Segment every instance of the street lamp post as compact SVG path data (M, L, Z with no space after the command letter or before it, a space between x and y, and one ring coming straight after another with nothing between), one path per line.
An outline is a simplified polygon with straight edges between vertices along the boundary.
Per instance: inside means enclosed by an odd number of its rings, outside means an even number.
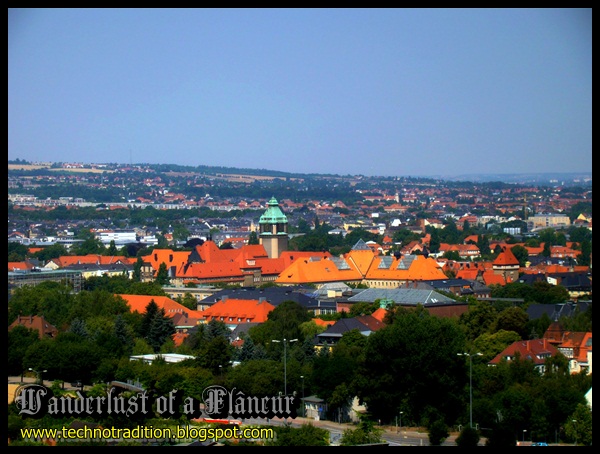
M44 373L48 371L46 370L42 370L44 371L39 372L30 367L31 368L28 368L29 371L33 371L35 373L38 380L39 384L43 384L42 375Z
M400 430L401 431L402 424L401 421L401 416L403 413L401 410L399 413L399 421L400 419L399 430L398 427L398 417L396 417L396 431L398 434Z
M272 342L277 343L283 342L284 348L284 395L287 396L287 343L290 342L295 342L299 340L297 339L288 340L285 338L281 340L272 340Z
M304 391L304 377L302 374L300 377L302 381L302 417L305 417L305 405L304 400L305 396Z
M469 358L469 377L470 399L469 403L470 413L470 428L473 428L472 409L472 356L474 355L478 356L482 356L482 353L479 352L475 353L468 353L464 352L466 353L457 353L458 356L468 356Z
M525 439L525 434L527 431L525 428L523 431L523 436L522 440L524 443Z

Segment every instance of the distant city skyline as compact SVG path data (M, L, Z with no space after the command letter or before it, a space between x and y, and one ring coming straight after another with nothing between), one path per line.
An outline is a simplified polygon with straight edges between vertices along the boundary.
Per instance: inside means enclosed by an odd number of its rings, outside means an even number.
M452 176L486 174L592 173L592 57L591 8L443 9L401 8L347 9L101 8L8 8L8 160L93 163L145 163L261 169L293 173L383 176Z

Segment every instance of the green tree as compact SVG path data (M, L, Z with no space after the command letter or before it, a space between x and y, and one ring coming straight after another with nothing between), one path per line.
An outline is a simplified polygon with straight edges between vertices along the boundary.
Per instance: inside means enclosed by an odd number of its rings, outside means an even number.
M146 307L140 327L139 334L152 348L154 352L158 352L165 341L173 335L176 331L171 318L166 315L164 308L159 308L153 298Z
M438 446L442 444L450 434L447 426L443 419L436 419L430 424L429 429L429 439L430 445L434 446Z
M523 339L526 339L528 334L527 329L527 325L529 317L526 311L522 308L513 306L505 309L499 313L493 331L497 332L501 330L517 332Z
M8 375L21 375L26 368L23 363L23 359L29 347L34 345L40 342L38 330L27 328L18 324L13 329L8 331Z
M517 245L512 246L511 251L517 259L519 261L519 265L523 267L525 266L527 261L528 261L529 255L528 250L524 247L520 245L517 244Z
M125 355L131 355L134 343L134 339L131 327L125 322L123 315L119 314L115 319L114 328L114 334L120 345Z
M252 337L255 343L264 345L268 351L276 350L278 354L282 354L283 348L282 344L275 345L270 342L273 340L281 340L285 339L289 341L296 338L301 344L304 340L304 335L301 326L304 322L312 320L312 315L301 305L294 301L289 300L283 302L268 314L268 320L262 324L250 328L249 333Z
M360 419L359 426L355 429L345 429L340 440L340 446L350 446L372 444L382 443L383 441L382 437L383 430L375 426L375 423L365 417Z
M502 329L492 333L483 333L473 341L473 350L482 353L483 357L490 360L500 353L510 345L522 339L522 337L517 333L513 331L507 331Z
M243 342L241 348L237 350L237 355L236 359L241 362L249 361L253 359L256 351L256 346L250 336L246 335L246 333L241 333L240 337Z
M341 407L345 406L347 401L353 397L351 385L355 379L362 360L366 338L357 328L343 334L342 339L332 348L329 355L318 356L313 359L313 369L311 377L314 393L328 402L329 409L333 414ZM336 400L332 400L335 394Z
M138 257L134 265L133 270L132 280L136 282L140 282L141 280L141 272L143 265L143 261L141 257Z
M440 245L440 239L438 231L436 228L426 228L426 232L430 233L430 237L429 248L431 253L436 253L439 251Z
M210 370L216 375L220 375L226 372L231 367L231 363L233 356L233 347L226 337L221 336L214 337L206 342L200 355L198 355L197 359L200 365Z
M474 428L464 427L456 439L456 445L460 447L473 447L477 446L480 440L480 436L478 431Z
M250 232L248 242L249 245L256 245L260 244L260 242L257 234L255 231L251 231L253 232Z
M73 255L81 255L96 254L100 255L104 253L106 249L101 241L97 239L93 235L87 237L82 243L76 244L71 249Z
M447 251L443 253L443 258L450 260L456 261L460 261L461 259L459 253L456 251Z
M198 302L194 296L191 293L187 292L183 295L183 298L179 297L178 296L177 301L188 309L196 311L198 306Z
M584 266L590 266L591 262L592 246L591 240L586 240L581 241L581 252L577 256L577 264Z
M498 312L494 309L490 303L486 301L480 301L473 298L468 301L469 310L459 315L459 322L467 335L468 339L473 340L485 333L490 332L496 324L498 316Z
M162 286L169 285L170 281L169 274L167 269L167 265L163 262L159 265L159 268L157 272L156 280L157 284L161 285Z
M412 409L412 419L418 422L426 422L436 415L443 415L451 422L461 413L464 406L464 399L461 395L465 384L464 363L457 361L456 352L465 351L465 335L455 320L431 316L421 305L415 310L410 310L395 316L393 323L370 334L364 352L364 359L356 372L354 386L360 401L366 403L370 411L385 421L390 421L395 417L399 402L404 407Z
M489 241L487 236L479 234L477 238L477 245L479 249L482 256L486 257L490 256L491 253Z
M540 255L544 257L550 257L551 255L551 243L547 241L545 243L544 241L543 249Z
M8 241L8 262L20 262L25 260L28 255L28 248L23 244L12 241Z
M565 424L565 436L575 444L577 445L592 446L592 412L589 406L583 404L579 404L570 418Z
M185 224L179 222L174 225L173 230L173 236L174 240L178 241L182 241L187 240L188 236L189 238L190 233L189 229L185 226Z
M52 259L57 258L64 256L69 255L67 249L61 244L52 244L54 245L47 246L43 248L39 251L34 254L35 257L43 263L46 263Z
M117 251L116 244L114 240L111 240L108 247L105 252L107 254L105 255L112 256L117 255Z
M329 446L329 431L325 429L317 427L310 423L308 424L302 424L300 428L295 428L290 425L277 426L273 427L277 435L275 438L266 442L264 446Z
M262 359L255 359L244 362L230 370L228 374L228 378L232 384L234 382L237 389L246 394L256 396L276 396L283 388L282 384L283 380L283 366L280 360Z

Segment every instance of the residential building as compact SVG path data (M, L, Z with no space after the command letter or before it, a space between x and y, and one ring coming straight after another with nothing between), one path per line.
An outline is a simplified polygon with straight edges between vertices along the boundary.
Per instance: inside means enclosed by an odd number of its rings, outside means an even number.
M31 315L29 316L18 316L16 320L11 323L8 327L9 332L17 326L22 326L26 328L31 329L38 331L40 339L49 338L54 338L58 333L58 329L53 325L46 321L44 316Z
M560 353L558 349L550 342L546 339L533 339L517 341L510 345L488 362L489 366L496 366L502 361L512 361L518 358L522 360L528 360L532 361L536 370L541 374L545 372L545 365L546 359Z

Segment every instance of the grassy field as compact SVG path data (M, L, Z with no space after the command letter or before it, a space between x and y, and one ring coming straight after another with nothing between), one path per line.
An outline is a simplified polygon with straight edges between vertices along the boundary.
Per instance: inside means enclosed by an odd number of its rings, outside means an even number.
M38 164L34 165L24 164L8 164L8 170L33 170L46 169L50 171L58 171L78 173L109 173L113 172L113 170L93 168L51 168L51 164Z

